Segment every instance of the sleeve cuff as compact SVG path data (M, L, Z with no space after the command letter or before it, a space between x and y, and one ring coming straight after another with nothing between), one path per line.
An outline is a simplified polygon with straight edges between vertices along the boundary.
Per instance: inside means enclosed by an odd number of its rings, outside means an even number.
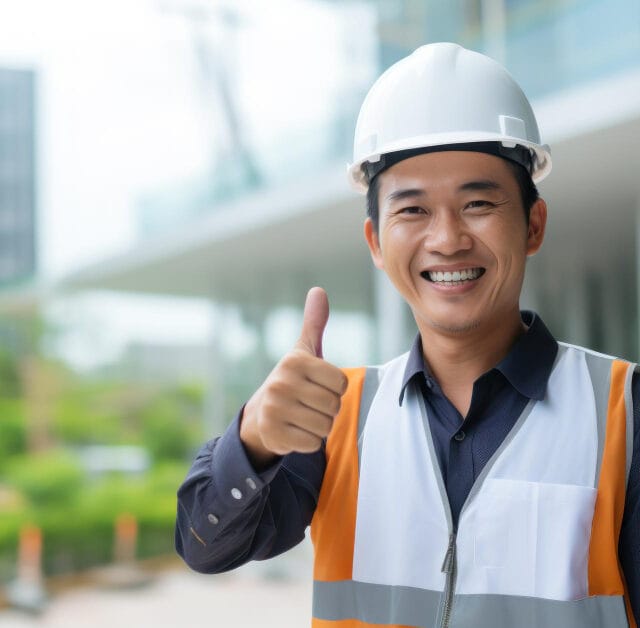
M254 468L249 459L239 434L240 421L245 407L243 407L229 427L216 443L215 454L212 458L212 476L216 481L219 497L228 506L241 508L256 496L274 479L282 464L282 457L278 457L272 465L258 473Z

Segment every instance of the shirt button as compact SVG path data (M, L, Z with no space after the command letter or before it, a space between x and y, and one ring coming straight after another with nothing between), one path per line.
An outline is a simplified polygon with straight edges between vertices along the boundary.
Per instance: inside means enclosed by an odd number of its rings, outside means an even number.
M464 431L460 430L454 435L454 439L459 442L463 441L465 439L465 435L466 436Z
M235 488L232 488L231 490L231 494L234 499L239 500L242 498L242 493L239 489Z
M246 478L246 483L248 487L252 490L256 490L257 486L255 481L252 478L248 477L250 478Z
M206 517L211 524L216 525L219 523L219 518L215 515L211 513Z
M427 386L429 389L433 388L433 381L431 377L425 376L425 382Z

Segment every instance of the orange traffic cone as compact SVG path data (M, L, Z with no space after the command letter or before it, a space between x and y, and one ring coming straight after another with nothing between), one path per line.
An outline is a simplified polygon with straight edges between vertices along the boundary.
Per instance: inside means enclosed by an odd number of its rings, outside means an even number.
M138 526L136 518L132 514L123 513L116 518L114 526L114 563L99 573L98 580L101 585L110 588L133 588L143 586L150 582L151 578L136 565L136 553L138 534Z
M42 562L42 534L40 528L33 525L27 524L22 527L19 538L17 573L16 579L8 586L7 595L9 602L14 606L32 612L39 612L44 608L46 601L46 593L43 585Z
M135 560L138 531L137 520L133 515L123 513L116 518L115 527L114 552L114 562L117 564L132 564Z

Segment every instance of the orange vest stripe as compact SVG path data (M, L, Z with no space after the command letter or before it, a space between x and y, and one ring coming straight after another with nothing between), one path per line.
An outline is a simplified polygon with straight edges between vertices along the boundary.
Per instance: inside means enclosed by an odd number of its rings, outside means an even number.
M323 486L312 523L311 534L313 543L316 548L321 547L322 551L316 553L314 572L314 580L331 581L348 580L352 578L357 499L359 482L357 436L359 409L366 368L344 369L349 381L347 390L343 397L340 411L336 418L327 442L327 463ZM340 626L335 622L325 623L315 625ZM336 529L336 522L340 522L340 530ZM336 454L336 461L330 460ZM366 625L359 623L352 626ZM334 442L341 443L337 447ZM345 455L345 447L349 447ZM347 628L351 624L343 624Z
M589 584L589 595L624 595L624 587L621 576L621 571L617 558L617 548L625 501L626 447L626 411L624 397L624 389L628 363L617 360L611 366L611 379L604 449L590 543L588 572Z

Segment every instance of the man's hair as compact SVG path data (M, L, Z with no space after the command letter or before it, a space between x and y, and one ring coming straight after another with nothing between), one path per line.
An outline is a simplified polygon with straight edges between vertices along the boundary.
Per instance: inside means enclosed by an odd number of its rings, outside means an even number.
M521 201L524 209L526 222L528 226L530 213L533 204L539 199L539 193L528 171L521 165L505 158L506 162L513 174L520 190ZM377 234L379 226L379 196L380 178L378 174L370 181L367 193L366 201L367 205L367 215L372 221Z

